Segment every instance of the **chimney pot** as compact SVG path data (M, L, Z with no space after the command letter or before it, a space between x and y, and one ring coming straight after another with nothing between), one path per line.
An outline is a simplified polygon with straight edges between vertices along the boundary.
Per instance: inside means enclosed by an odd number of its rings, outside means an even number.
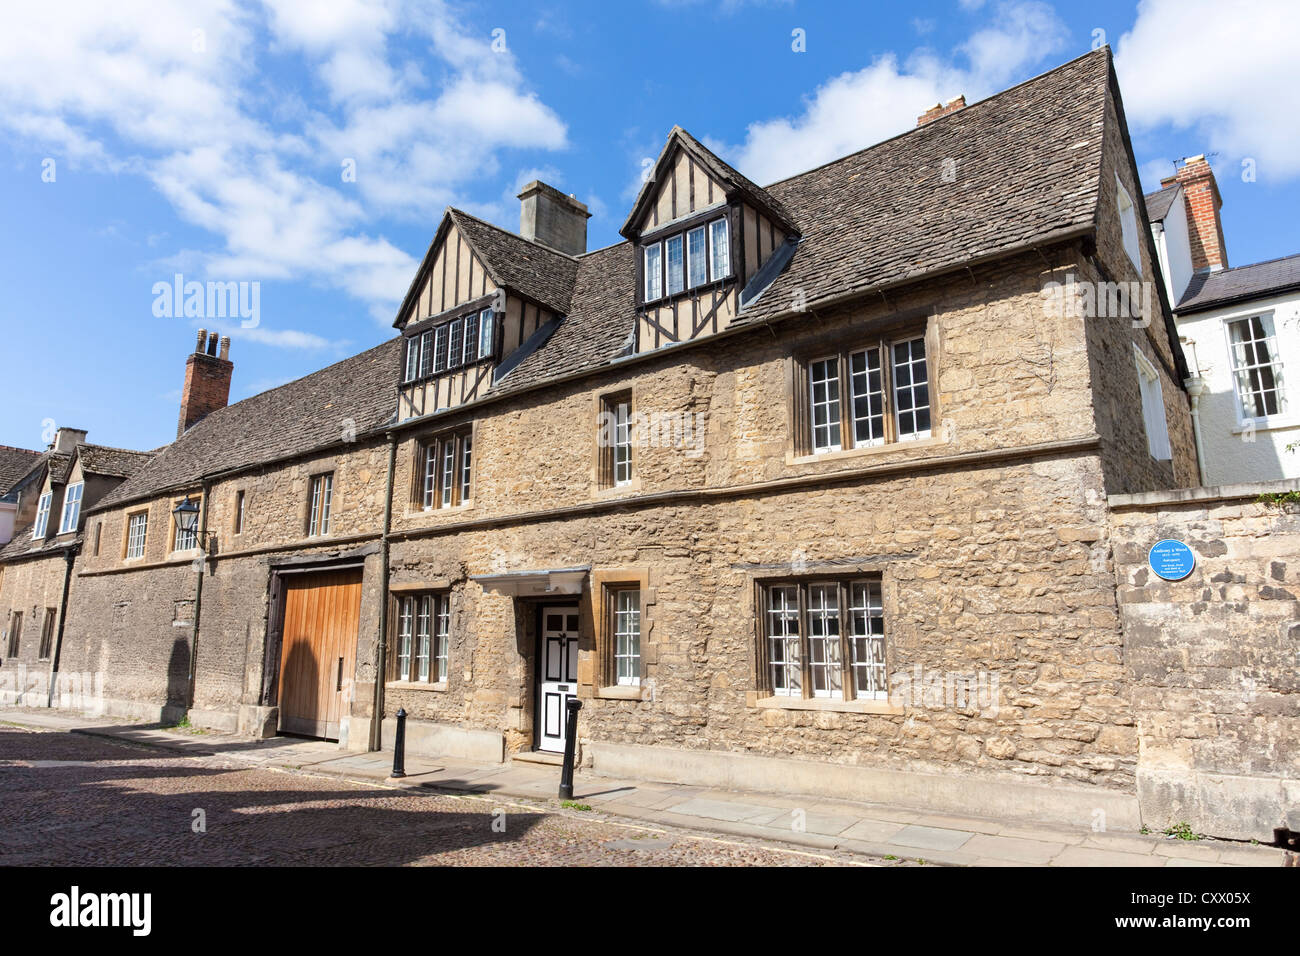
M208 334L207 349L207 354L215 357L217 353L217 348L219 336L215 331Z
M204 353L207 337L207 329L199 328L197 336L197 342L195 350L196 353Z
M222 336L220 340L220 345L219 358L223 360L228 360L229 356L230 340L229 336Z
M587 221L591 215L585 205L572 196L566 196L558 190L539 181L533 181L525 186L517 198L521 199L520 235L570 255L581 255L587 251Z

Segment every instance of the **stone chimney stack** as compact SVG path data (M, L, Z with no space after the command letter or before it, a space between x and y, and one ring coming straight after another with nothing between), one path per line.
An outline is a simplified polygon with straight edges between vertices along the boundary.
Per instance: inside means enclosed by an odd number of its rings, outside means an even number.
M1179 183L1185 193L1192 265L1195 272L1217 271L1228 268L1228 262L1220 212L1222 201L1213 172L1204 155L1199 155L1188 158L1176 174L1160 180L1163 188Z
M520 234L526 239L533 240L567 254L576 256L587 252L587 221L591 215L584 204L539 181L531 181L518 196L521 202Z
M187 358L177 434L178 438L206 415L228 404L233 365L229 358L230 338L199 329L195 351Z
M70 454L75 448L77 444L84 442L88 434L86 430L61 427L57 429L55 439L47 449Z
M917 127L923 126L936 119L954 112L966 106L964 94L949 100L946 104L936 103L925 111L917 120Z

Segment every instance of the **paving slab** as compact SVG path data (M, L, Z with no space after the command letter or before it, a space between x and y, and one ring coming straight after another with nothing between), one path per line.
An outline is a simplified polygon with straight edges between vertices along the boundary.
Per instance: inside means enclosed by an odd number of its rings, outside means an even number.
M963 831L912 825L908 825L891 838L890 842L899 846L936 851L950 851L959 849L972 838L973 834Z
M1050 866L1104 867L1130 867L1134 866L1157 867L1165 865L1170 858L1156 856L1150 853L1137 853L1083 846L1069 846L1059 855L1052 860Z
M1067 844L978 833L962 846L962 851L985 857L1000 859L1024 865L1045 865L1065 850Z
M861 819L843 832L839 836L850 839L887 843L906 826L897 822L871 819Z

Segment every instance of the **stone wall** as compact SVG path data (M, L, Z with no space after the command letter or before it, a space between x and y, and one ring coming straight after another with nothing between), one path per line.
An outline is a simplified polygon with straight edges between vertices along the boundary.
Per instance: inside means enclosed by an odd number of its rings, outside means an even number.
M47 609L54 612L51 649L56 638L66 571L66 562L62 551L38 558L12 561L4 565L0 588L0 655L4 655L0 675L0 701L16 700L16 695L31 695L30 699L43 706L48 699L49 658L41 658L39 653L43 626ZM14 612L22 613L22 626L18 654L13 657L8 657L8 640Z
M1260 504L1260 493L1300 490L1295 480L1111 498L1118 594L1125 635L1125 660L1140 748L1137 779L1144 820L1154 828L1185 821L1198 831L1220 836L1271 841L1273 827L1300 828L1300 670L1296 665L1300 642L1300 517L1296 504ZM1168 583L1152 573L1146 561L1150 546L1167 537L1183 541L1196 553L1196 567L1186 579Z

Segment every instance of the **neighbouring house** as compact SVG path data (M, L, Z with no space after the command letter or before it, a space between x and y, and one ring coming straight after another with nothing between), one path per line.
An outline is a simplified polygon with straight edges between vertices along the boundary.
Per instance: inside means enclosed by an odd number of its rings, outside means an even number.
M43 453L38 451L0 445L0 546L6 543L12 538L22 500L24 480L35 471Z
M1229 268L1221 214L1222 201L1211 166L1202 155L1189 158L1175 175L1162 180L1162 189L1145 197L1150 221L1180 336L1196 369L1189 387L1199 431L1204 485L1218 485L1300 477L1300 407L1285 370L1300 363L1300 255Z
M306 377L227 406L232 365L200 331L176 438L95 502L85 504L62 646L64 670L102 675L99 712L139 719L176 719L245 735L312 734L356 751L391 745L399 707L411 751L489 761L554 761L566 744L565 706L580 700L576 747L585 768L718 786L787 790L1127 829L1178 804L1144 801L1142 741L1168 716L1135 689L1118 599L1138 571L1116 561L1110 501L1198 484L1186 365L1168 304L1109 52L1104 48L980 102L949 101L907 133L780 182L759 187L682 129L672 129L613 246L588 251L586 205L540 182L524 187L517 234L452 208L445 214L395 316L396 337ZM1280 783L1220 829L1258 830L1287 819ZM1139 314L1093 315L1099 292L1146 283L1158 293L1132 298ZM1156 526L1137 517L1123 532L1128 556ZM1286 756L1249 770L1268 784L1287 777ZM1293 563L1275 589L1296 585Z
M11 540L0 549L0 664L7 672L2 694L8 699L49 704L54 675L59 671L59 647L74 580L73 570L76 557L84 545L95 555L101 546L101 528L96 525L88 538L86 533L85 511L149 460L149 454L87 443L85 430L61 428L46 453L38 455L35 466L19 483L24 489L19 514L23 518ZM20 667L24 672L21 679L13 673Z

